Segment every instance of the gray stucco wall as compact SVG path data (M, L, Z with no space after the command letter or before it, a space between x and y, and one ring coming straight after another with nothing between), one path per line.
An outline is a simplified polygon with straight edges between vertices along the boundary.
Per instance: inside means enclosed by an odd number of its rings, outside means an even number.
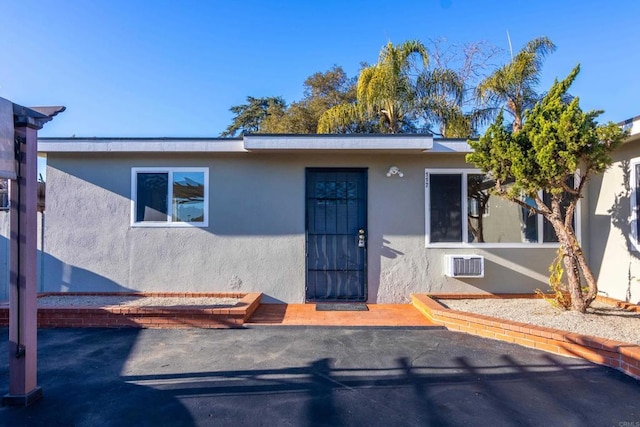
M631 236L631 217L630 204L631 190L629 186L630 173L629 160L640 156L640 145L635 142L625 144L615 153L613 165L603 174L593 179L589 188L589 202L590 222L588 227L590 246L588 253L591 266L598 280L599 291L611 297L640 304L640 254L633 244Z
M45 232L44 291L193 291L197 292L262 291L269 301L303 303L305 284L305 167L368 167L368 302L407 302L411 292L530 292L536 288L547 289L547 269L556 252L554 248L469 248L441 249L425 248L425 218L424 169L439 167L467 167L462 155L432 154L274 154L256 153L183 155L167 154L63 154L49 153L47 174L47 214ZM209 228L136 228L130 226L131 168L148 166L209 167L210 193ZM484 279L452 279L443 276L443 257L445 253L483 254L486 258L486 275ZM404 174L403 178L385 176L391 165L398 166Z
M9 290L8 286L9 280L9 273L10 233L10 214L8 210L0 210L0 300L7 300L9 297ZM41 213L37 213L37 231L38 235L37 246L38 251L37 254L38 278L38 291L42 290L42 271L41 244L41 230L43 217Z

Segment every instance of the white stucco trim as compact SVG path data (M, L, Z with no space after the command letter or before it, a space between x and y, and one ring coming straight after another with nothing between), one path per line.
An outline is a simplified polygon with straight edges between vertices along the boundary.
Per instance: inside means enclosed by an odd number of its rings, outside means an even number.
M432 149L428 152L437 153L469 153L474 152L466 140L439 140L434 140Z
M430 249L501 249L499 248L508 249L516 249L520 248L527 249L534 249L539 248L541 249L558 248L560 243L490 243L467 243L449 242L447 243L427 243L426 247Z
M56 152L222 152L245 152L242 139L207 139L185 138L71 138L67 139L51 138L39 138L38 143L38 151L43 153Z
M336 135L331 134L305 135L262 135L257 134L244 136L244 146L248 151L263 150L321 150L326 151L339 150L430 150L433 146L433 137L429 135L418 135L414 134L408 135L368 135L364 134Z
M187 228L191 227L202 228L208 227L209 223L209 168L195 167L135 167L131 169L131 198L130 227L173 228ZM173 172L200 172L204 174L204 215L203 222L173 222L172 219L173 179ZM167 221L148 221L136 222L137 185L137 173L168 173L167 216Z
M623 130L629 131L629 135L632 136L639 134L640 134L640 116L636 116L632 118L631 118L619 123Z
M103 152L150 153L176 152L193 153L202 152L225 153L236 153L272 151L344 151L348 150L359 151L375 151L439 153L469 153L473 151L465 139L434 139L431 135L411 134L389 135L283 135L255 134L237 138L38 138L38 151L42 153L77 152L99 153Z

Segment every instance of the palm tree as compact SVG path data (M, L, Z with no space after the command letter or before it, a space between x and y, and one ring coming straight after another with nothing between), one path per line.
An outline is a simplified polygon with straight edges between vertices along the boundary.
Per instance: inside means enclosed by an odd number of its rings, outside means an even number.
M377 123L366 119L363 115L357 103L346 103L337 105L325 111L321 116L318 123L317 133L324 134L329 133L340 134L363 133L380 133L380 128Z
M381 122L381 130L385 133L397 133L402 131L404 125L408 124L409 120L417 99L415 80L411 76L411 72L414 68L414 56L422 60L422 64L426 67L428 63L428 54L426 48L421 42L414 40L409 40L395 47L390 41L380 52L378 63L362 70L357 83L357 96L358 102L365 112L379 118Z
M329 109L320 120L318 131L322 133L348 128L348 121L355 118L364 123L372 119L378 121L379 131L386 133L398 133L413 127L411 121L417 100L416 79L411 74L415 67L415 56L426 67L428 63L428 54L426 48L420 41L411 40L395 46L390 42L382 48L377 64L362 69L358 79L356 94L357 100L356 104L349 107L342 104ZM365 124L364 128L371 127Z
M481 105L474 99L470 99L469 95L475 92L474 88L469 88L467 80L460 73L448 68L436 68L426 70L418 77L417 84L419 95L419 109L422 113L426 126L430 133L448 138L467 138L475 136L477 127L490 120L492 110Z
M479 98L485 101L494 102L503 105L506 111L510 113L514 118L512 129L514 133L522 129L524 116L524 112L538 101L539 97L534 89L539 79L544 58L555 50L555 45L546 37L539 37L528 42L522 50L512 57L511 61L496 70L479 84L477 89Z
M451 122L459 122L463 120L461 105L463 101L464 91L464 83L454 71L446 68L436 68L423 71L418 78L417 85L420 96L420 108L423 112L424 117L430 129L431 133L438 134L442 136L449 136ZM432 127L438 126L438 131Z

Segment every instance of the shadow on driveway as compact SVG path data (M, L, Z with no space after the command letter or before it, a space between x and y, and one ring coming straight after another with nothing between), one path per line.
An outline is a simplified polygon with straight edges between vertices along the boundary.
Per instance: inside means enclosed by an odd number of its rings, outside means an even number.
M280 326L233 330L48 329L39 331L39 381L45 398L30 408L0 408L0 425L150 425L292 425L297 426L334 425L561 425L620 425L640 421L640 383L614 370L510 344L452 332L426 328L325 328ZM0 364L0 384L6 393L8 365L5 358ZM0 354L7 354L7 332L4 328Z

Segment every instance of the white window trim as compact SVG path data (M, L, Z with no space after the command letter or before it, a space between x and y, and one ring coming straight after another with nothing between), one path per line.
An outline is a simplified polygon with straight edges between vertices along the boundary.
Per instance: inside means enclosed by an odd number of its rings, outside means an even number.
M430 200L430 174L459 174L465 176L468 174L483 174L479 169L465 168L425 168L425 247L430 248L541 248L558 248L560 243L554 242L543 243L544 229L543 231L544 221L542 215L537 215L537 221L538 243L517 242L501 243L495 242L479 243L457 242L444 242L432 243L430 240L431 231L430 226L431 205ZM581 201L578 201L574 214L575 230L578 241L581 242ZM467 212L468 208L467 197L463 196L467 194L467 179L462 179L461 192L461 206L462 212ZM462 234L463 238L468 235L468 222L463 220L462 223ZM579 173L575 174L576 183L579 178Z
M168 227L175 228L196 227L201 228L208 227L209 223L209 168L204 167L133 167L131 170L131 200L130 223L130 227L139 227L164 228ZM173 172L204 172L204 222L172 222L173 178ZM136 222L137 182L137 173L168 173L168 186L167 203L168 209L166 221L146 221Z
M636 200L637 192L637 188L640 183L637 179L635 171L637 165L640 164L640 157L630 159L629 164L629 173L630 197L629 195L630 207L629 222L632 247L636 252L640 252L640 244L637 227L640 219L638 213L638 208Z

